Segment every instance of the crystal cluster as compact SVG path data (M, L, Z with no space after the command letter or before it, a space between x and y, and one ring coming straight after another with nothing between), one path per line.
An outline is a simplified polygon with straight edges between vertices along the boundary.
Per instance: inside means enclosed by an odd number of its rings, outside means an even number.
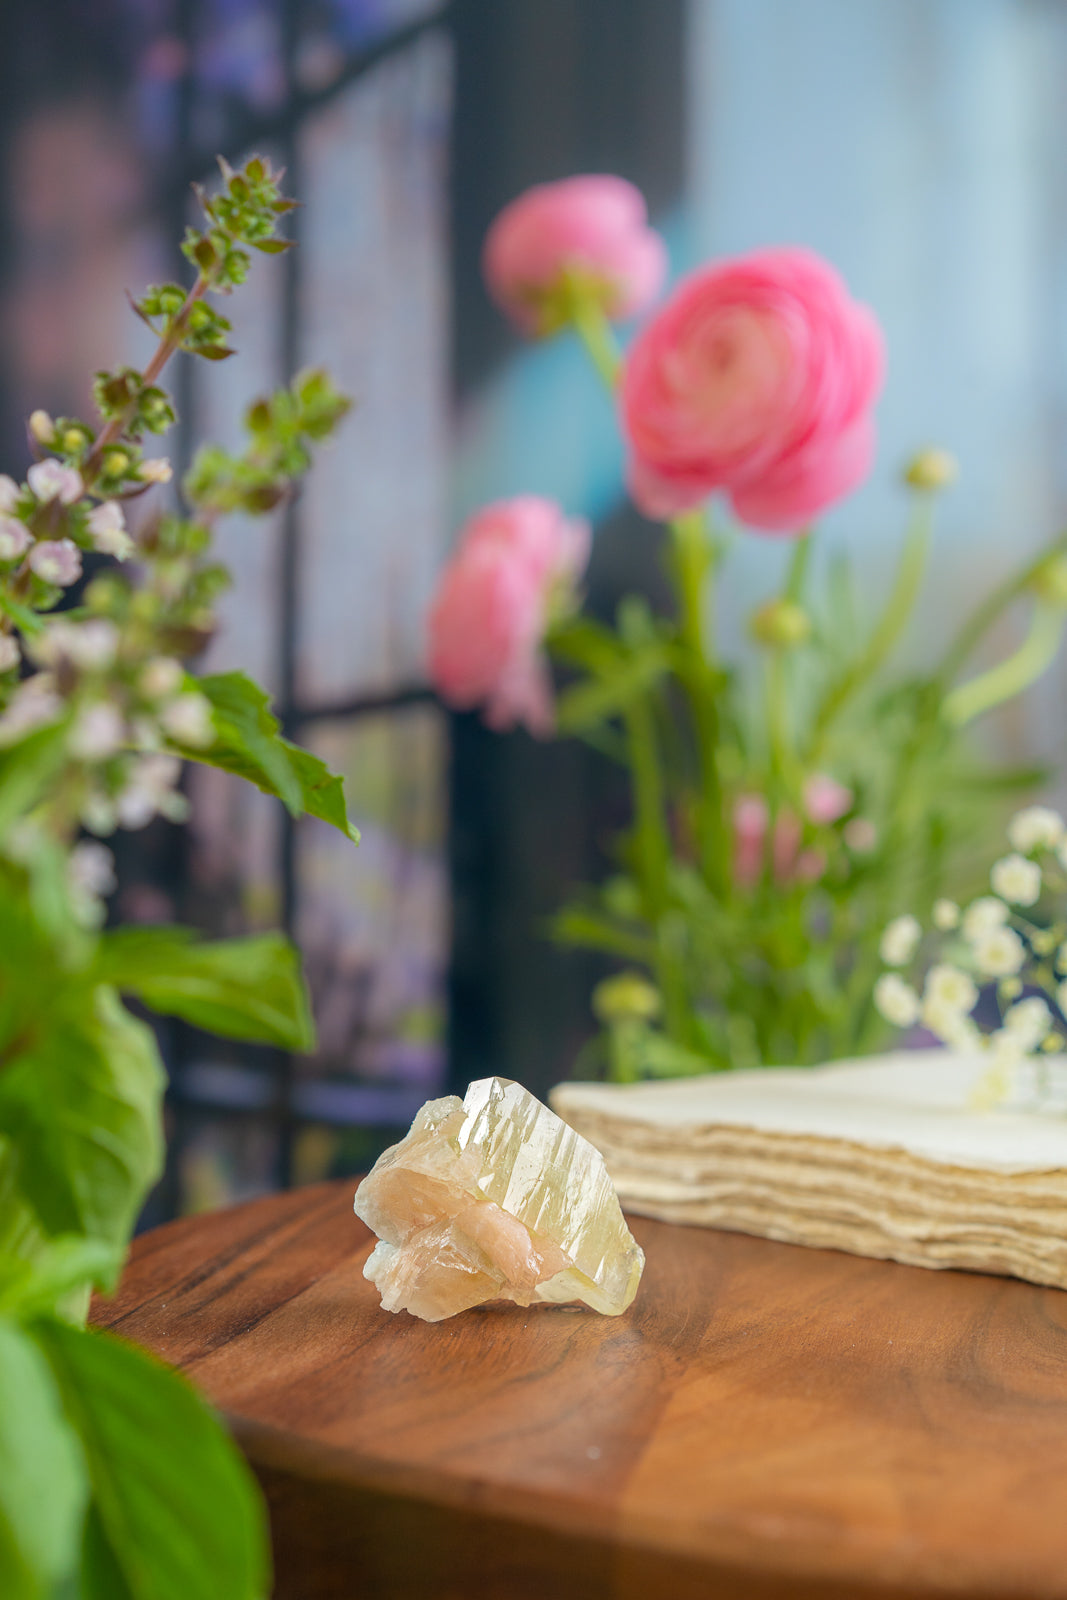
M356 1191L354 1211L380 1238L363 1271L381 1293L383 1309L437 1321L487 1301L506 1298L520 1304L581 1301L600 1313L618 1316L633 1302L645 1257L627 1227L600 1152L518 1084L495 1076L472 1083L463 1102L453 1095L424 1104L404 1139L384 1153Z

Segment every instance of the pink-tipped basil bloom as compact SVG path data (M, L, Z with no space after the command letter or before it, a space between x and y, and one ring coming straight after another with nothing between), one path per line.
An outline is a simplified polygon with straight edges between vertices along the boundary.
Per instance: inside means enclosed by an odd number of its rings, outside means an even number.
M630 488L637 505L650 516L664 519L696 506L716 490L726 492L740 520L757 530L792 534L863 481L872 462L875 438L871 412L883 379L884 351L880 329L870 309L852 300L841 277L817 255L803 248L763 249L703 268L686 278L635 341L625 361L621 391L622 424L630 450Z
M552 691L542 644L555 606L566 603L589 558L590 530L584 520L567 518L557 504L537 496L523 496L490 505L473 517L464 530L455 554L443 573L429 614L429 672L434 686L446 703L463 710L482 704L488 724L498 730L524 724L536 736L547 736L554 726Z
M504 311L528 334L543 335L555 331L565 319L561 294L568 275L598 299L607 317L624 320L648 308L659 294L668 269L664 240L648 226L645 199L633 185L617 176L585 175L530 188L502 210L488 230L483 255L483 270L491 294Z

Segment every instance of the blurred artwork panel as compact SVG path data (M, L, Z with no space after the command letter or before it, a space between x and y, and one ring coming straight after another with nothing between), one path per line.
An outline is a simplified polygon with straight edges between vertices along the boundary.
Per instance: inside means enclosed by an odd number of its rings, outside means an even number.
M444 1075L445 987L449 930L446 852L446 723L435 707L416 706L349 721L329 720L306 732L307 745L344 777L350 812L358 821L363 839L355 850L339 833L310 818L298 825L297 871L301 889L296 935L304 956L319 1033L318 1054L304 1063L307 1073L413 1087L423 1097L438 1090Z
M358 406L336 447L323 453L302 496L297 697L303 705L330 706L422 679L424 616L446 538L447 356L448 298L445 153L451 82L449 41L433 31L356 83L305 123L302 137L301 300L302 362L327 365Z

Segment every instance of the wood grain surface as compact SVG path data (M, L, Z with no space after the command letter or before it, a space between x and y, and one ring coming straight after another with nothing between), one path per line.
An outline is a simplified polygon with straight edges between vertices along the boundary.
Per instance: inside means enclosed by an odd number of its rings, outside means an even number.
M634 1307L618 1320L562 1308L478 1310L434 1326L384 1312L361 1272L372 1238L351 1213L352 1182L317 1186L166 1226L138 1240L117 1298L94 1305L94 1320L146 1345L191 1375L226 1414L272 1504L278 1600L710 1600L845 1600L966 1596L994 1600L1067 1600L1067 1294L994 1277L927 1271L700 1229L633 1220L648 1263Z

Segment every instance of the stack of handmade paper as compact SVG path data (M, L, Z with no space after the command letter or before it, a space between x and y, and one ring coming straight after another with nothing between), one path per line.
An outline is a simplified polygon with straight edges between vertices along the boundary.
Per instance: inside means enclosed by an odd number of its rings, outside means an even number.
M929 1267L960 1267L1015 1276L1067 1288L1067 1117L1018 1107L977 1110L969 1102L987 1062L936 1050L903 1053L809 1069L744 1070L693 1079L625 1086L568 1082L554 1090L550 1102L561 1116L600 1149L626 1209L665 1220L705 1225Z

